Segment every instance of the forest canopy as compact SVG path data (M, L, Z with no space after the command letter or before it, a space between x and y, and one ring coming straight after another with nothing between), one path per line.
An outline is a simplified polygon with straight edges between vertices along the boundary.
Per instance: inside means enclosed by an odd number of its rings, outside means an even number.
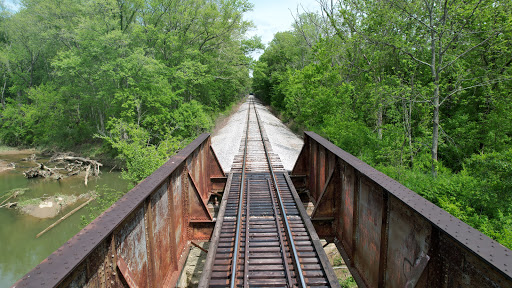
M248 55L263 46L258 37L248 39L245 34L253 25L242 17L253 7L248 0L22 0L18 11L9 11L0 1L0 143L15 146L48 146L66 149L90 143L99 144L126 163L126 176L134 182L143 179L200 133L211 129L215 115L229 107L252 87L256 95L274 107L285 119L300 129L312 130L328 138L337 145L391 176L442 208L510 248L512 242L512 2L497 0L378 0L319 0L320 13L306 12L296 15L293 29L277 34L255 64Z
M254 67L253 89L257 96L273 106L285 119L300 129L312 130L329 139L340 147L394 178L450 213L512 249L512 1L487 0L451 1L429 0L347 0L333 1L319 0L319 13L306 12L295 16L293 30L277 33Z
M141 180L162 164L165 159L203 132L212 127L214 116L225 109L247 92L249 81L250 52L262 45L258 37L247 39L245 33L254 25L243 18L244 13L252 9L252 4L245 0L22 0L19 11L11 12L0 4L0 142L8 145L49 146L65 149L86 143L101 142L112 148L114 153L127 162L129 179Z

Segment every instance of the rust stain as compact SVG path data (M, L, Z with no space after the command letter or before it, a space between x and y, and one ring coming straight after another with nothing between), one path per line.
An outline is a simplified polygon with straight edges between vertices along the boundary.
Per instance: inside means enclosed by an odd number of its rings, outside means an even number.
M387 274L386 283L394 287L405 287L412 269L416 260L422 255L429 254L431 234L432 230L430 224L424 219L409 209L402 203L393 197L390 201L389 233Z
M331 168L330 154L332 153L342 166L341 179L341 189L336 189L334 202L340 200L342 205L336 205L336 219L331 220L332 229L335 229L340 249L357 283L369 287L406 287L406 285L420 287L512 287L512 251L504 247L426 200L417 194L316 134L312 132L305 132L303 148L292 173L296 175L306 174L309 185L309 195L318 207L319 188ZM325 235L329 234L325 229L330 223L316 223L315 226L321 228ZM323 159L324 150L327 155L327 160Z
M151 196L151 206L153 210L151 214L153 215L152 227L153 235L149 236L152 242L153 252L152 258L155 265L156 277L155 279L157 283L161 283L165 280L166 274L161 272L171 269L171 242L169 238L170 228L170 216L168 196L168 187L166 182L158 191Z
M203 134L174 156L147 178L140 183L106 211L16 283L15 287L93 287L121 287L123 283L117 269L118 256L126 260L126 265L133 274L134 279L141 287L145 287L154 281L172 286L177 279L177 270L182 264L182 255L189 240L186 232L189 227L188 200L184 193L188 188L182 177L186 165L192 165L190 170L196 171L193 179L197 179L200 192L204 199L208 199L211 175L207 168L211 151L209 134ZM204 226L199 225L197 230L203 239L211 231L208 225ZM224 175L222 169L217 169L214 174ZM144 206L148 203L148 210L144 216ZM147 250L152 251L149 256Z
M148 270L148 263L146 247L145 225L144 222L144 210L142 206L134 212L132 218L124 222L116 237L117 254L122 258L126 259L128 268L132 271L135 278L134 280L142 287L146 287Z
M357 245L355 257L355 265L364 277L368 285L372 287L377 287L378 282L380 255L381 231L383 202L382 193L367 182L361 179L359 198L358 215L359 220L357 230Z
M349 252L352 252L353 225L354 203L354 183L355 179L353 169L352 167L345 167L343 177L343 194L341 195L342 199L343 207L343 232L342 237L344 238L339 237L347 246Z
M134 278L133 274L132 274L124 260L120 257L119 256L117 263L117 265L122 274L124 278L124 279L130 288L138 288L138 286L135 281Z

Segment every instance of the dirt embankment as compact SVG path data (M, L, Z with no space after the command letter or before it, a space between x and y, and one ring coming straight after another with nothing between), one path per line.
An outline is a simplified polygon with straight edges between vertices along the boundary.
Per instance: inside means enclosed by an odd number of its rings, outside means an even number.
M12 148L14 149L5 150L1 150L0 148L0 155L18 155L23 154L21 155L27 154L27 155L39 153L39 151L34 149L18 149Z
M7 170L14 169L11 164L5 161L1 160L0 161L0 173L1 173Z
M5 149L0 147L0 173L1 173L5 171L10 170L15 168L15 163L13 166L13 163L1 159L3 155L4 156L8 156L8 158L11 158L11 156L16 155L28 155L32 154L39 153L37 150L33 149L17 149L13 148ZM24 156L19 156L22 157Z

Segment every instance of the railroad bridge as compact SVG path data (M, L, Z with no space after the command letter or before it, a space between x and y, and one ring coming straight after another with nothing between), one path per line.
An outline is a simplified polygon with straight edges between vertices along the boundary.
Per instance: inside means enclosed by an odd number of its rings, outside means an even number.
M211 145L210 134L203 134L182 150L16 283L13 287L176 287L190 247L196 241L211 241L199 287L340 287L324 251L320 239L335 243L359 287L512 287L512 251L467 225L400 184L314 133L304 132L304 145L291 173L285 170L278 156L273 151L253 98L249 98L244 134L230 173L224 172ZM314 210L309 216L300 198L313 202ZM213 214L209 206L221 198L218 214Z

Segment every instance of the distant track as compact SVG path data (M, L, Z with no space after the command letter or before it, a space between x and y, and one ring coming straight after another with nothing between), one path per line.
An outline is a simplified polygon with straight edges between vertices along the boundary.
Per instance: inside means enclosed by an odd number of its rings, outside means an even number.
M247 113L247 121L245 131L238 154L234 161L230 184L225 194L211 247L199 287L339 287L323 250L318 251L318 245L314 245L312 237L318 238L311 225L307 225L305 219L309 220L292 185L278 157L272 151L254 101L250 98Z

